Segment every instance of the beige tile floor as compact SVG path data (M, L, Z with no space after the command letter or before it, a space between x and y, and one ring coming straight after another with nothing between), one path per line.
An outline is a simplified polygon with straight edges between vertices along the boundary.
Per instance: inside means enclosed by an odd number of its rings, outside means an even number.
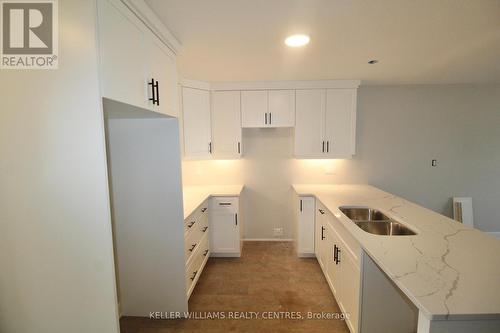
M336 313L341 312L315 259L300 259L296 257L291 242L245 242L241 258L210 258L189 301L189 311L203 313L214 311L223 311L227 317L230 312L256 311L262 316L264 312L300 312L305 318L308 312L323 313ZM199 319L159 320L131 317L123 317L120 322L122 333L211 332L256 332L260 333L275 332L325 332L334 333L349 332L344 321L336 319L261 319L235 319L203 320Z

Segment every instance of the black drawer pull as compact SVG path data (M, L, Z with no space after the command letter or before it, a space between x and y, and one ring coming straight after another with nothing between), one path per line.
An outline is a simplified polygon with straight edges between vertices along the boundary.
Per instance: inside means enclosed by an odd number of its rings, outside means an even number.
M196 222L197 221L193 221L188 224L188 228L191 228Z
M233 204L229 202L222 202L218 204L221 206L230 206Z
M210 250L206 249L203 254L203 256L207 256L207 255L209 251Z
M194 271L192 276L191 276L190 280L194 281L195 278L198 272L199 271Z
M206 232L208 230L208 226L207 226L203 228L202 231L202 232Z
M206 208L202 208L201 211L203 213L208 209Z
M322 215L325 214L325 211L321 209L319 209L319 211Z
M191 253L193 251L197 244L196 242L195 244L193 244L191 248L189 250Z

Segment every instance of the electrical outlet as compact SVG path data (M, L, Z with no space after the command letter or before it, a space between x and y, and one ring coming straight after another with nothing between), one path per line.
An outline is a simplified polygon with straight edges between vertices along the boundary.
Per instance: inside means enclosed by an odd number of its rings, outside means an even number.
M437 165L437 159L432 159L431 164L432 167L436 167Z
M282 227L278 227L273 229L273 234L275 237L282 236L283 236L283 229Z

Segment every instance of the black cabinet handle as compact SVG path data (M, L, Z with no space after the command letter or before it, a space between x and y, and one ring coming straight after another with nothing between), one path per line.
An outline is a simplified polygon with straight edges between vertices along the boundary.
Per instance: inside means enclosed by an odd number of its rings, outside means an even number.
M195 278L198 272L199 271L194 271L192 277L190 278L193 282Z
M193 221L188 224L188 228L191 228L196 222L197 221Z
M324 231L325 229L322 225L321 230L321 240L324 240L325 239L324 235Z
M329 151L329 141L327 141L327 154Z
M151 100L154 105L156 102L155 85L155 81L153 77L149 83L148 81L148 85L151 86L151 91L152 97L149 98L150 102Z
M205 207L201 209L202 214L203 213L208 209Z
M191 248L189 250L191 253L193 251L197 244L197 243L193 244L192 244Z
M209 251L210 250L206 249L203 254L203 256L207 256L207 255Z
M300 201L300 212L304 211L303 210L303 203L301 199Z
M319 211L323 216L325 213L325 211L321 209L319 209Z
M238 143L238 154L242 153L241 152L241 146L239 141Z
M220 202L219 205L222 206L229 206L233 204L229 202L228 202Z
M324 154L325 150L325 141L323 141L322 144L322 151Z
M269 124L272 124L272 113L269 113Z
M334 260L337 266L340 262L340 255L341 251L339 247L337 246L335 246Z
M202 232L206 232L208 230L208 226L207 226L203 228L202 231Z
M160 105L160 101L159 86L159 81L156 81L155 87L156 91L156 105L158 106Z
M265 123L267 126L267 113L265 113Z
M338 246L334 245L333 256L334 256L333 260L336 264L337 260L337 247Z
M235 217L235 224L237 227L238 223L238 215L236 212Z
M208 147L209 145L209 153L212 154L212 144L210 141Z

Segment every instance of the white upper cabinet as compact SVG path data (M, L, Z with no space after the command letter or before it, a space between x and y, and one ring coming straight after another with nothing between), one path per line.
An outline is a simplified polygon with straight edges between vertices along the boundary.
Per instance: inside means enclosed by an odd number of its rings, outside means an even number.
M296 90L296 114L295 137L295 156L303 158L315 158L323 155L322 149L324 132L324 117L326 100L325 95L325 90L320 89L310 90Z
M297 97L296 119L295 136L295 158L351 158L355 151L356 106L356 89L316 89L314 90L297 90Z
M223 159L229 159L240 158L242 149L241 142L242 129L241 131L241 113L240 109L241 101L239 91L216 91L212 93L212 110L211 114L212 136L212 150L214 158Z
M103 97L176 117L178 116L178 99L177 86L178 82L175 56L120 0L98 0L98 15L100 51L100 66Z
M171 116L178 117L179 113L178 98L178 75L175 55L160 41L155 37L151 37L148 44L149 50L148 54L149 58L149 72L148 79L150 83L153 79L157 84L157 88L155 85L155 95L156 103L149 99L152 97L152 90L148 84L148 94L151 94L148 98L149 103L149 107L157 111Z
M183 87L182 92L183 115L184 151L185 158L192 159L206 159L211 157L212 148L211 139L210 112L210 95L209 91L205 90Z
M268 91L262 91L241 91L241 113L242 127L253 128L267 127L269 122L268 107Z
M352 89L328 89L326 93L325 133L324 139L327 145L326 154L332 158L344 158L355 154L355 137L356 115L356 90Z
M295 124L295 90L270 90L268 99L269 127L293 127Z
M148 101L146 97L146 80L145 43L141 26L141 22L120 3L111 2L106 0L98 1L100 53L102 86L102 96L115 100L143 108L148 108Z
M295 90L250 90L241 92L241 101L242 127L247 128L280 127L293 127L295 123Z

